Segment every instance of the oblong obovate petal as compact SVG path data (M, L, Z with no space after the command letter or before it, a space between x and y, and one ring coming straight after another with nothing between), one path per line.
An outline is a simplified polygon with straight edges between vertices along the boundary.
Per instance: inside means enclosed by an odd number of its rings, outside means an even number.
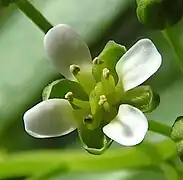
M67 100L61 99L48 99L50 100L43 101L36 105L25 113L23 117L25 129L27 133L34 137L38 138L42 138L55 137L65 135L71 132L76 129L76 125L74 120L72 107L71 106Z
M73 77L70 71L69 67L73 64L78 65L81 69L86 69L91 71L92 67L92 61L91 57L90 52L87 45L82 39L72 28L65 24L59 24L50 29L46 34L44 38L44 48L46 52L46 53L52 62L55 68L63 75L67 78L73 81Z
M162 60L160 53L157 50L154 44L148 39L141 39L124 54L118 62L116 66L116 70L120 80L123 85L125 91L129 90L141 84L145 81L156 72L159 68L161 64Z
M133 146L138 144L142 142L148 129L148 122L144 114L138 109L132 106L126 104L122 104L119 108L119 111L117 116L107 125L103 127L103 132L110 138L122 145L127 146Z

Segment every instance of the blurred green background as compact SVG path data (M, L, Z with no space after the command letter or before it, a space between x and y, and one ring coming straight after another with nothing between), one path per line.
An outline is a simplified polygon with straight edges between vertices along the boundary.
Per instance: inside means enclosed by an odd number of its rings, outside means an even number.
M81 147L76 132L66 136L58 138L46 139L35 139L26 134L23 129L22 116L25 111L41 100L42 89L52 81L60 77L60 76L53 68L44 53L43 48L43 32L30 20L13 4L8 7L0 9L0 151L2 154L2 162L0 154L0 179L6 179L17 174L10 170L16 167L7 164L3 158L6 153L11 156L22 151L44 149L56 149L62 152L62 148L69 149L71 154L73 149L79 149L83 153L85 153ZM135 12L135 0L39 0L30 1L53 25L61 23L66 23L73 27L87 42L94 58L98 54L107 42L112 39L119 43L129 47L140 38L145 37L151 38L163 56L163 63L160 69L147 83L152 85L153 89L159 93L161 97L161 102L159 107L152 113L148 115L151 119L171 125L177 116L183 115L183 80L182 75L177 64L175 56L160 32L148 29L138 22ZM51 177L44 179L52 179L54 180L61 179L65 180L70 179L76 179L80 180L85 179L90 180L99 179L104 180L114 179L112 180L153 179L165 179L163 172L155 172L151 169L132 170L123 170L116 172L94 173L80 173L61 175L57 173ZM181 21L173 28L180 36L180 40L183 46L183 22ZM158 141L163 138L150 132L147 136L151 141ZM114 143L113 148L122 148ZM21 164L16 165L21 167ZM37 166L38 170L41 167ZM21 180L21 177L16 178Z

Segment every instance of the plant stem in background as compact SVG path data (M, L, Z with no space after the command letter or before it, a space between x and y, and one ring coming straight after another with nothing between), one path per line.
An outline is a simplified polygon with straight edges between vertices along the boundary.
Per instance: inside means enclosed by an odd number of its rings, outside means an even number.
M163 135L169 137L170 137L171 131L171 127L167 125L157 122L153 121L154 120L149 120L149 130Z
M182 179L180 177L182 176L179 176L179 173L177 169L171 164L167 162L165 164L165 162L159 165L159 166L164 173L167 180L178 180Z
M29 18L45 33L51 28L53 27L51 23L34 7L28 0L19 0L15 2L17 3L16 4L22 12L24 12L28 17Z
M179 34L175 32L173 28L168 28L170 29L166 29L162 31L161 31L165 39L167 40L171 47L177 59L179 64L179 67L181 70L183 74L183 50L182 46L180 42L180 38Z
M171 159L176 156L175 143L169 139L156 143L144 142L138 146L134 147L119 148L111 150L107 152L100 156L93 156L89 155L85 152L77 151L63 151L59 150L41 151L37 151L33 152L29 151L18 153L11 154L2 156L2 161L0 161L0 179L5 179L9 177L28 176L41 176L41 174L50 174L50 171L55 172L59 172L59 168L61 173L92 172L98 172L113 171L131 169L139 169L152 166L155 166L162 163L167 160Z

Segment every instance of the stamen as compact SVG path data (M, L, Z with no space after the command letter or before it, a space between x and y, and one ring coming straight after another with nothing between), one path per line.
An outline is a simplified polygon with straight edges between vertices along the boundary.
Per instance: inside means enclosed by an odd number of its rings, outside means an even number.
M89 95L92 90L94 87L96 83L96 82L93 77L92 74L92 66L88 65L85 65L83 64L80 69L80 66L73 64L71 65L70 66L70 71L73 75L77 81L83 88L85 92Z
M74 65L70 65L70 71L75 77L80 71L80 67L78 65L72 64Z
M99 65L104 63L105 62L97 57L93 60L93 64L95 65Z
M117 100L114 99L116 99L115 95L116 91L115 85L115 81L113 77L113 76L109 70L110 69L104 68L102 74L101 82L103 87L103 93L107 96L107 100L109 104L114 104L112 103Z
M88 116L84 117L84 123L87 124L92 124L93 120L93 116L89 114Z
M100 98L99 102L98 103L99 106L103 106L103 107L106 112L110 112L110 106L107 100L107 97L105 95L101 95Z
M104 68L103 70L103 74L102 74L105 79L109 78L110 72L107 68Z
M66 99L71 102L73 101L73 93L72 92L68 92L65 96L65 100Z
M65 96L65 100L66 99L73 105L77 106L79 108L85 109L89 109L90 107L90 105L88 101L84 101L74 98L74 96L72 92L68 92Z
M98 105L100 105L100 106L104 104L107 100L106 96L105 95L101 95L100 98L99 103L98 101Z

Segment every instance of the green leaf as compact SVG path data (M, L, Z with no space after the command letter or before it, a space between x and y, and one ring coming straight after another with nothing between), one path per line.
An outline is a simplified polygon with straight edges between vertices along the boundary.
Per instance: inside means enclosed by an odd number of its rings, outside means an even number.
M102 72L104 68L108 68L111 74L113 75L116 82L117 83L118 78L116 73L115 68L117 62L122 56L126 51L126 48L123 46L114 42L115 41L109 41L106 45L103 50L97 58L98 58L98 62L94 63L93 70L93 74L96 80L99 81L100 81L102 74ZM96 61L95 59L94 62Z
M75 98L83 100L88 100L88 96L87 95L83 89L78 83L65 79L61 79L54 81L46 87L45 88L43 91L42 96L43 100L45 100L53 98L65 98L65 96L68 92L72 92L74 97Z
M146 85L147 86L140 86L130 90L124 93L122 98L121 103L126 103L136 107L145 113L153 111L159 105L160 101L160 96L155 93L153 93L151 87Z

